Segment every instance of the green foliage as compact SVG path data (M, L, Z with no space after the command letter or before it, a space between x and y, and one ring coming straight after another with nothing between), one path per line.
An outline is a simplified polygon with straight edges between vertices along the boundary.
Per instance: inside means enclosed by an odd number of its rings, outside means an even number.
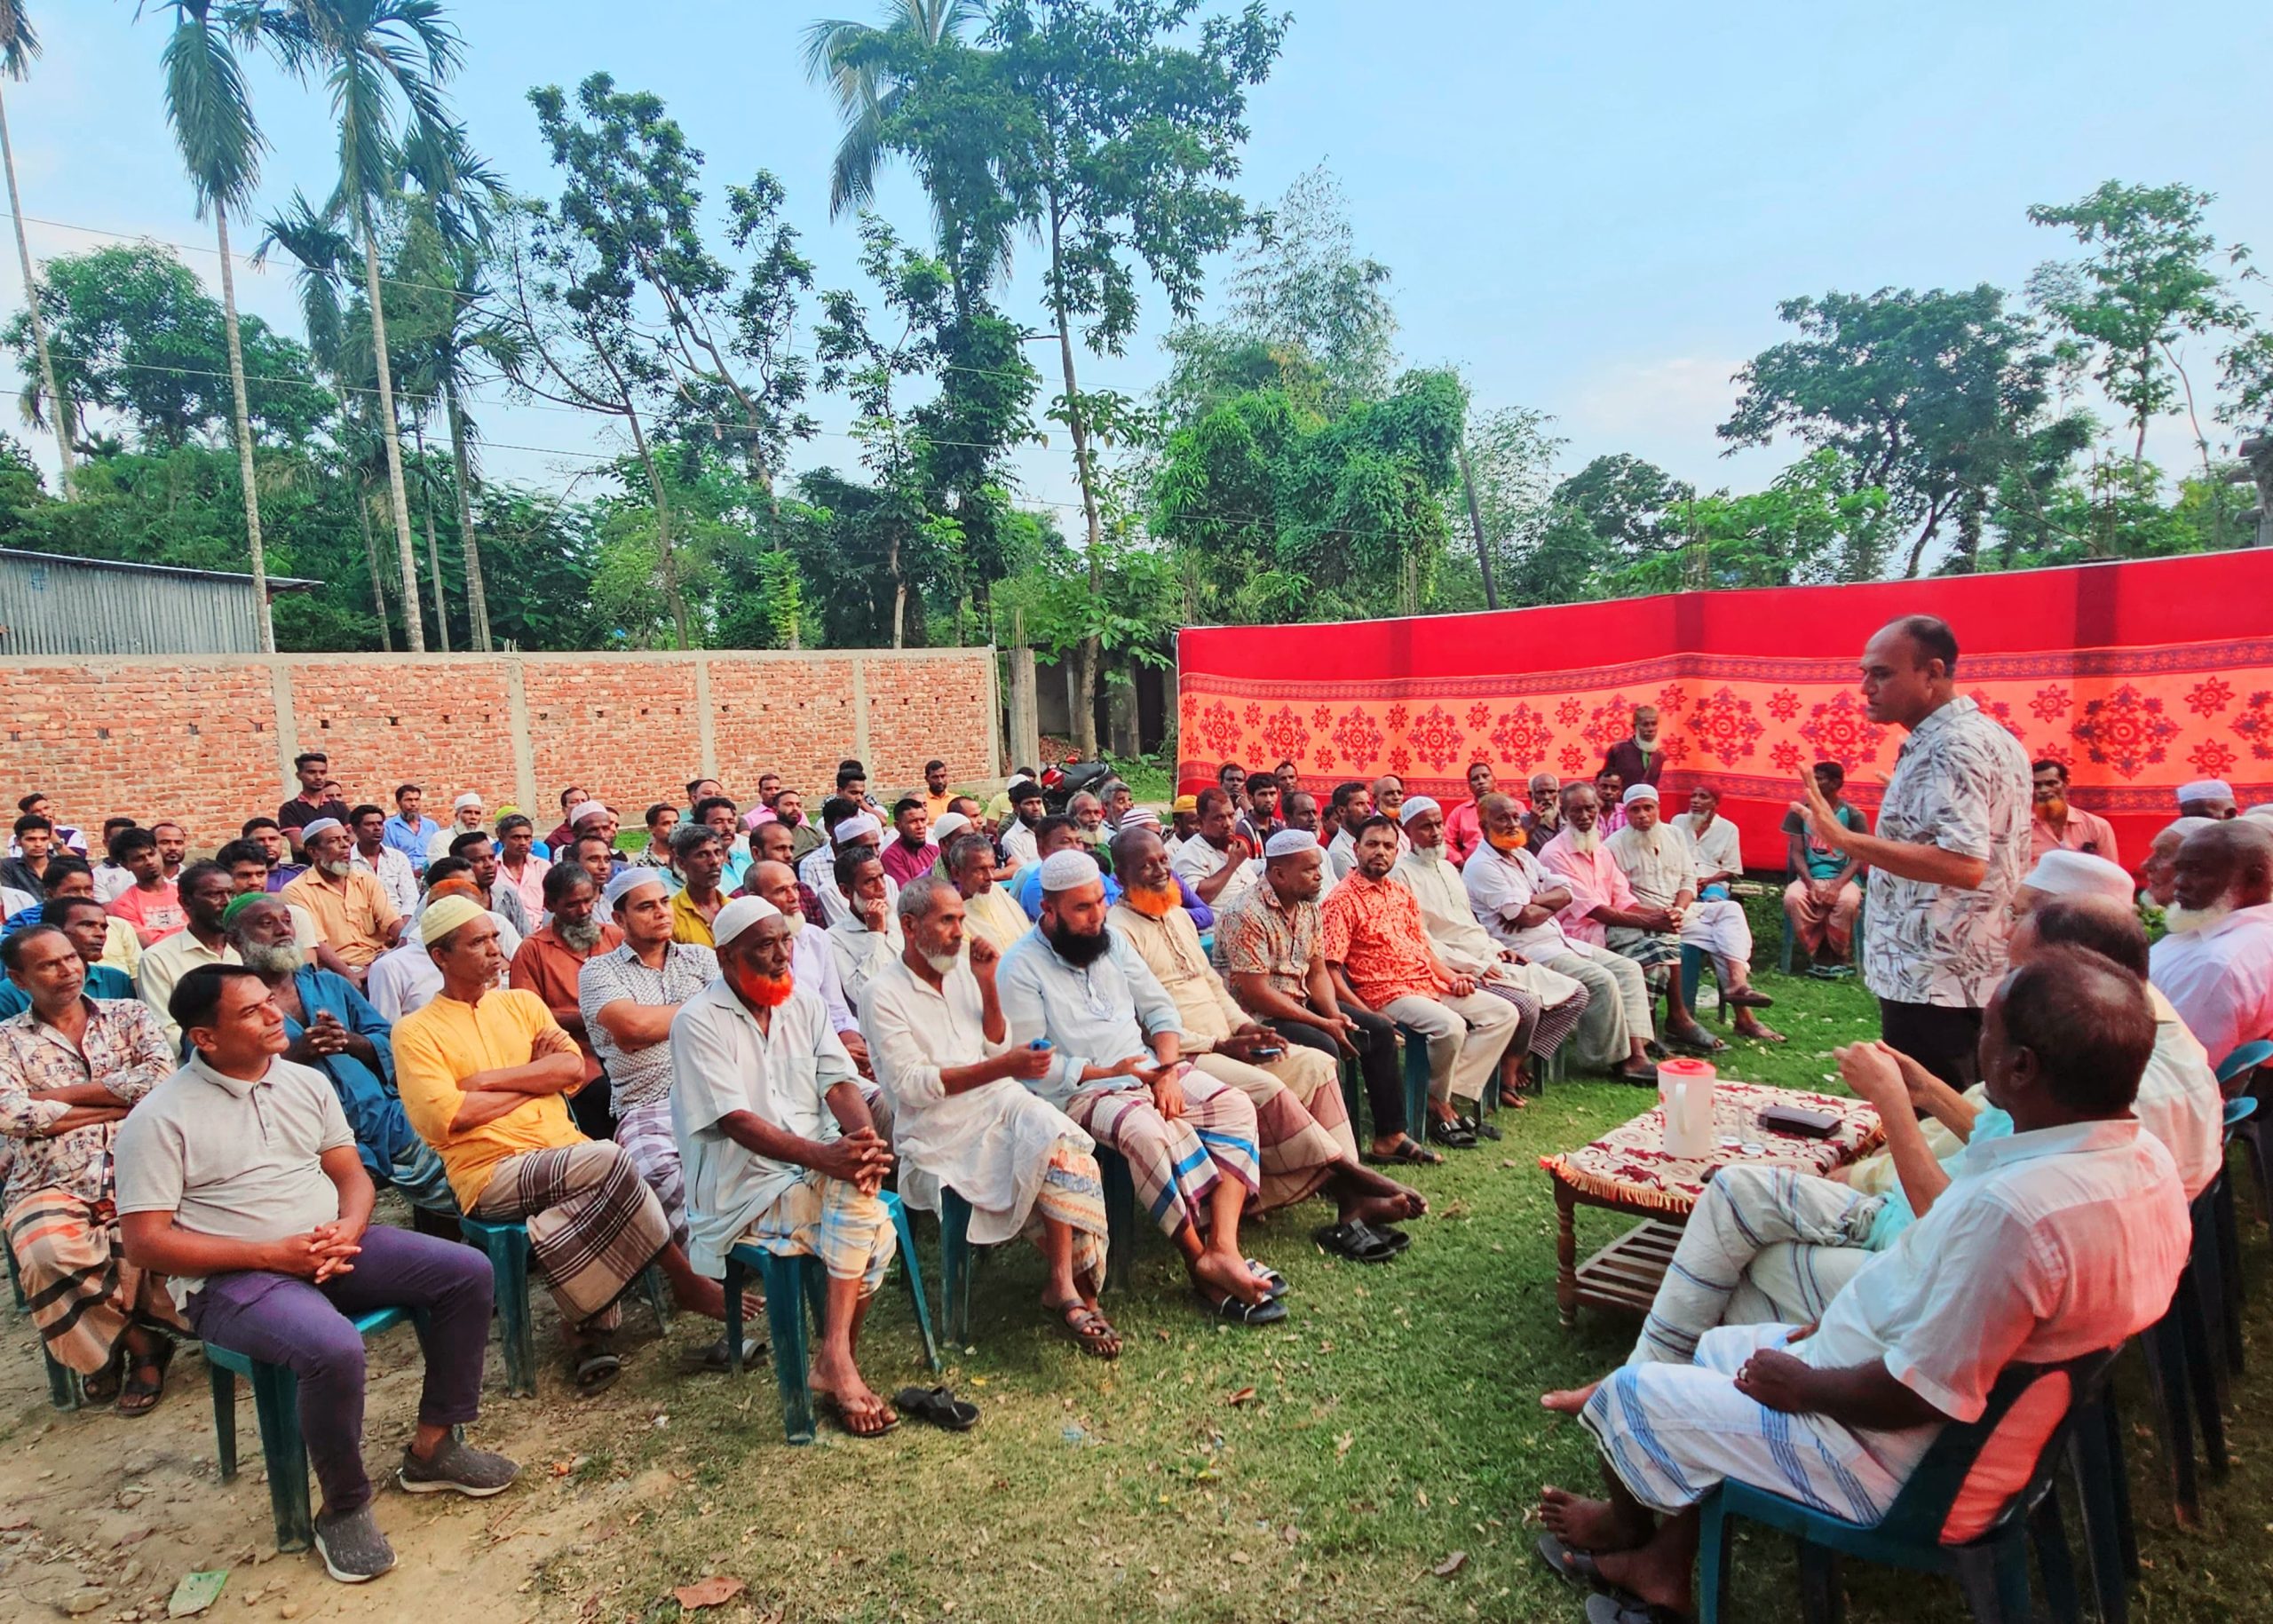
M1687 534L1678 547L1669 547L1612 575L1607 583L1611 597L1667 591L1688 588L1735 588L1870 581L1881 576L1893 536L1889 495L1882 487L1863 484L1850 460L1833 449L1818 449L1780 473L1768 491L1738 496L1722 492L1683 504Z
M1553 499L1553 463L1567 442L1548 432L1554 418L1534 408L1509 407L1473 417L1466 431L1468 469L1473 479L1476 515L1481 521L1484 545L1492 561L1495 593L1502 605L1555 600L1534 598L1543 583L1534 579L1556 510ZM1464 488L1449 500L1453 526L1466 544L1453 543L1431 606L1445 612L1486 608L1472 525L1466 527L1469 493Z

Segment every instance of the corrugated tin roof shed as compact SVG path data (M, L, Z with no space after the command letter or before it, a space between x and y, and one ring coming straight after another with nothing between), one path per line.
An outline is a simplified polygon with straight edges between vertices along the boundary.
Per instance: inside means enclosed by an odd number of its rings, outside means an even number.
M250 575L0 548L0 656L257 654L258 636ZM268 576L268 593L313 590L323 583L315 580Z

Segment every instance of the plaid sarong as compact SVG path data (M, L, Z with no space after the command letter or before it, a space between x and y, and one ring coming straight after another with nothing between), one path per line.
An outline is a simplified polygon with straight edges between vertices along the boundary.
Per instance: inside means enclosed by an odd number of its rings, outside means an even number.
M1045 1219L1066 1225L1073 1232L1073 1271L1076 1279L1102 1283L1107 1258L1107 1219L1102 1195L1100 1174L1094 1157L1068 1139L1060 1139L1052 1152L1024 1233L1038 1244Z
M1172 1121L1160 1116L1147 1089L1089 1087L1078 1090L1062 1108L1098 1144L1123 1156L1129 1165L1136 1194L1165 1233L1174 1237L1189 1224L1204 1233L1210 1222L1207 1198L1221 1177L1231 1176L1255 1197L1261 1191L1255 1110L1241 1091L1194 1070L1182 1077L1184 1114Z
M1295 1046L1267 1070L1216 1052L1194 1058L1200 1071L1241 1091L1255 1107L1260 1178L1258 1208L1269 1212L1310 1197L1355 1153L1335 1066L1319 1050ZM1295 1081L1309 1087L1307 1101L1292 1086Z
M642 1180L632 1160L612 1142L586 1141L573 1146L527 1153L499 1162L472 1210L478 1219L525 1222L533 1256L564 1319L573 1326L612 1331L622 1320L616 1300L670 1242L669 1225L659 1200Z
M880 1287L898 1244L890 1213L878 1197L863 1194L855 1184L801 1168L797 1180L759 1215L745 1239L778 1256L817 1257L832 1279L860 1279L862 1296L871 1295Z
M111 1365L128 1330L136 1326L186 1336L189 1331L172 1303L164 1277L139 1269L123 1256L116 1215L111 1202L91 1203L69 1191L50 1186L36 1190L10 1207L5 1215L6 1240L14 1254L30 1313L51 1356L83 1376L99 1374Z
M1612 950L1632 961L1643 970L1645 980L1653 992L1663 993L1679 965L1682 941L1677 934L1644 931L1613 926L1606 931L1606 944Z
M657 1194L669 1221L673 1241L684 1248L688 1240L683 1173L679 1150L673 1131L669 1095L630 1107L617 1117L614 1141L630 1157L643 1180Z

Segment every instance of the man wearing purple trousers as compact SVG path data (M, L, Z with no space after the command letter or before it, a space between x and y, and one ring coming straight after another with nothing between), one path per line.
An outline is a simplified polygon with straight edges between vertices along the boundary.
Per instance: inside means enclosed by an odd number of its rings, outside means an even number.
M322 1496L314 1537L329 1574L342 1582L362 1583L389 1570L395 1557L370 1513L372 1489L360 1459L366 1364L354 1316L392 1306L419 1312L426 1367L416 1430L395 1475L406 1491L487 1496L502 1492L519 1473L514 1462L464 1445L452 1430L476 1418L492 1307L492 1272L484 1255L463 1245L370 1224L375 1192L335 1092L321 1073L287 1060L283 1018L264 980L242 966L203 966L187 972L173 990L168 1010L197 1051L181 1070L153 1089L121 1129L115 1145L117 1204L126 1254L140 1268L167 1276L176 1302L202 1338L297 1374L300 1424Z

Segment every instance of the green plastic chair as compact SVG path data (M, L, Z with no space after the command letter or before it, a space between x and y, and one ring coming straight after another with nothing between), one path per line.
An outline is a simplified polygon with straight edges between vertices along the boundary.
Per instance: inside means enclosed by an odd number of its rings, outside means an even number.
M530 1251L525 1223L492 1222L462 1216L460 1228L468 1240L486 1251L492 1265L495 1282L495 1311L500 1324L509 1395L532 1397L535 1394L535 1357L530 1303ZM669 1320L669 1295L659 1269L651 1264L639 1278L642 1290L656 1316L659 1328L667 1329Z
M236 1477L235 1382L243 1375L251 1387L267 1475L278 1550L286 1553L307 1549L313 1542L307 1456L297 1414L298 1379L288 1367L265 1363L208 1341L202 1344L209 1372L220 1480L226 1484ZM409 1310L392 1306L355 1317L355 1328L366 1339L415 1318Z
M1402 1023L1397 1023L1396 1032L1401 1048L1408 1135L1426 1145L1430 1123L1428 1106L1431 1077L1426 1035ZM1485 1089L1487 1095L1494 1091L1496 1084Z
M60 1412L73 1413L85 1406L84 1378L77 1372L56 1360L47 1350L44 1338L40 1345L52 1407ZM4 1256L14 1304L19 1312L29 1314L29 1303L21 1284L20 1271L11 1245L0 1240L0 1256Z
M1731 1541L1739 1518L1792 1533L1798 1542L1802 1612L1806 1624L1833 1624L1842 1614L1837 1564L1849 1555L1889 1566L1954 1576L1980 1624L2031 1624L2029 1547L2033 1539L2052 1617L2061 1624L2081 1618L2076 1576L2062 1525L2053 1475L2079 1416L2096 1399L2116 1353L2111 1349L2055 1366L2011 1366L2000 1376L1980 1420L1944 1426L1881 1520L1867 1526L1826 1514L1766 1489L1727 1479L1700 1503L1699 1624L1717 1624L1729 1614ZM2046 1440L2021 1491L2011 1496L1984 1533L1961 1544L1944 1544L1939 1536L1961 1487L2005 1415L2038 1381L2064 1379L2070 1394L2065 1414Z
M942 1187L939 1207L941 1316L945 1338L953 1346L969 1346L970 1332L970 1296L978 1259L989 1249L974 1245L968 1237L971 1209L968 1201L950 1187ZM1104 1289L1125 1287L1129 1258L1137 1238L1133 1177L1124 1157L1101 1145L1095 1149L1107 1220L1107 1257Z
M755 1270L763 1286L777 1382L781 1398L786 1438L793 1446L811 1445L815 1436L815 1418L810 1384L807 1311L818 1319L823 1311L827 1275L817 1257L780 1256L751 1242L734 1247L728 1254L724 1287L726 1307L726 1338L731 1374L741 1375L744 1361L745 1295L750 1273ZM915 1311L925 1365L935 1373L942 1368L908 1219L897 1194L883 1191L881 1194L898 1237L902 1274Z

